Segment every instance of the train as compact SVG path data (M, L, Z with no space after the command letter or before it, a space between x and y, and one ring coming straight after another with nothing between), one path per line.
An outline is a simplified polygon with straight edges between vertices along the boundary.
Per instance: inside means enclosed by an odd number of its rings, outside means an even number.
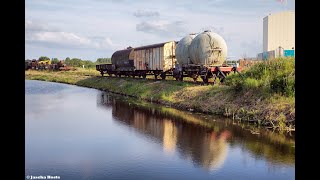
M96 65L96 70L100 72L101 76L105 74L111 76L122 77L120 76L146 78L147 75L154 75L156 80L160 75L161 79L165 80L167 76L172 76L179 81L183 81L183 77L189 77L196 81L200 76L204 83L209 83L210 78L214 84L219 77L221 83L230 72L242 72L240 67L226 65L225 62L227 55L227 46L225 40L218 34L207 30L197 35L192 33L184 37L179 41L170 41L146 46L136 47L134 48L130 46L125 49L114 52L111 57L111 64L100 64Z

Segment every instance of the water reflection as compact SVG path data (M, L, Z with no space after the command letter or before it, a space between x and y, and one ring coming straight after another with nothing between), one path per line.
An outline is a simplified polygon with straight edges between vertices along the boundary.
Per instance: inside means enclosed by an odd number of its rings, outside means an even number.
M190 114L175 109L155 106L148 104L138 104L128 100L119 99L102 91L97 98L97 105L102 108L112 108L112 114L114 119L120 123L133 128L137 131L161 143L165 152L170 154L176 152L185 159L191 159L194 164L209 170L216 170L223 166L228 153L228 146L232 147L236 145L252 153L253 156L257 158L261 156L267 159L271 165L282 164L294 165L294 139L291 139L284 135L261 130L260 135L252 134L250 130L244 130L248 127L235 125L229 120L221 120L213 121L209 118L194 114Z
M270 131L257 131L261 134L256 134L257 130L243 124L235 124L230 120L222 119L217 117L186 112L153 104L138 101L134 99L121 96L111 95L97 90L48 82L32 81L26 81L27 86L26 95L26 144L25 148L26 166L26 175L39 175L50 174L61 175L61 179L294 179L294 153L294 135L281 134Z
M177 152L186 159L190 159L197 165L209 169L219 169L223 164L227 155L227 144L226 140L231 136L231 132L227 130L217 129L216 130L212 128L203 126L185 121L181 118L168 118L169 113L164 113L158 109L151 107L139 107L136 105L129 102L117 100L105 92L98 95L97 101L98 106L108 107L112 106L112 115L115 120L134 128L139 132L152 138L162 143L163 149L166 153L172 153Z

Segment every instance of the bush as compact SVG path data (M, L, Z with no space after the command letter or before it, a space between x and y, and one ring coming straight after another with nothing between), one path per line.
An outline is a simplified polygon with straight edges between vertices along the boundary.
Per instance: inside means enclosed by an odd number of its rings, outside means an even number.
M245 89L258 88L260 86L260 82L256 79L250 78L248 78L244 80L244 85Z
M295 96L295 63L294 58L277 58L277 59L265 61L265 62L258 63L254 65L245 71L240 74L242 75L236 74L231 75L226 78L226 84L232 87L236 90L239 91L247 89L260 88L261 90L265 90L272 93L277 93L288 96Z

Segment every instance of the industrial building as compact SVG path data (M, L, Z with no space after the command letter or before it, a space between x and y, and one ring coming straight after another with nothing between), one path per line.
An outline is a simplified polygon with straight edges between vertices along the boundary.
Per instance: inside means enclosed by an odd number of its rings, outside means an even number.
M283 11L274 14L270 14L263 18L263 52L258 54L258 59L261 60L271 59L279 57L294 56L295 42L295 11Z

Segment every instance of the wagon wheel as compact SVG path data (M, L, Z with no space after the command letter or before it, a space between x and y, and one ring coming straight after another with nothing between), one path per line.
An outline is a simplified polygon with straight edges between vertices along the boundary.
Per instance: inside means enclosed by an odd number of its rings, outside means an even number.
M167 79L166 78L166 73L164 72L163 71L160 75L160 76L162 79L163 80Z
M146 79L146 74L143 74L142 77L144 79Z
M183 81L183 73L180 71L176 77L176 80L179 81Z
M207 84L208 84L209 81L207 76L206 75L201 77L204 83Z
M198 75L193 75L192 77L195 82L197 81L198 77Z
M121 77L121 76L120 72L117 72L116 77Z

